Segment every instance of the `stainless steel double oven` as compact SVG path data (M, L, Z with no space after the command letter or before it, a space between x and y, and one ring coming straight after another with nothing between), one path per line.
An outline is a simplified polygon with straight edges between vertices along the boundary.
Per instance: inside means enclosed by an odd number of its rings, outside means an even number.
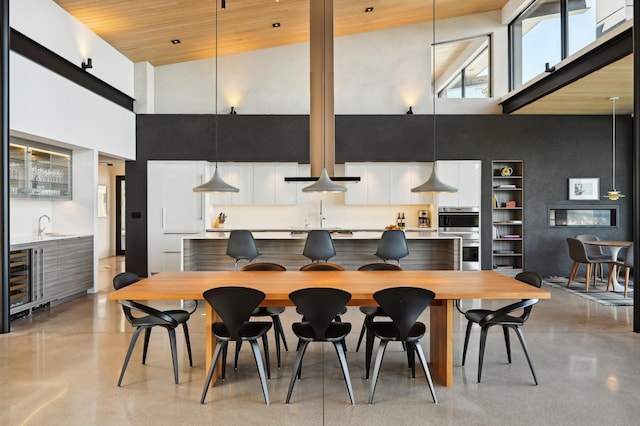
M481 270L480 253L480 207L439 207L438 212L438 232L442 234L447 234L458 235L462 237L463 255L463 270Z

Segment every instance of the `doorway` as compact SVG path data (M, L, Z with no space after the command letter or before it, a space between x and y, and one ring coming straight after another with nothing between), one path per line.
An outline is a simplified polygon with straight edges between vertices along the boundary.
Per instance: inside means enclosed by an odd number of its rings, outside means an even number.
M126 206L125 201L126 197L125 186L125 176L121 175L116 175L116 224L115 228L116 254L118 256L125 255L125 251L126 247L125 243L126 239L126 222L125 218L126 212Z

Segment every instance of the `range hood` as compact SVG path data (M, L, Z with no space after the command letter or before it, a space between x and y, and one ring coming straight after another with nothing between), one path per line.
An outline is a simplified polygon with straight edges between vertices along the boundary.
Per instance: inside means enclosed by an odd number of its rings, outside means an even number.
M360 182L360 177L334 177L335 161L335 125L334 102L334 68L333 64L334 54L334 0L315 0L310 2L310 167L310 177L284 177L285 182L313 182L318 180L323 169L326 168L329 175L334 182Z

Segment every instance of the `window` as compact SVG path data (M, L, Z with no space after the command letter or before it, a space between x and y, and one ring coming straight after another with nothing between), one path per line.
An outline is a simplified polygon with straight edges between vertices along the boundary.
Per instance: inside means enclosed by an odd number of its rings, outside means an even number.
M633 16L633 0L537 0L510 24L511 68L511 91L546 70L546 63L551 67L570 55L575 53Z
M483 36L460 40L437 43L435 47L436 51L435 76L436 80L435 87L439 98L486 98L491 97L491 72L490 35Z

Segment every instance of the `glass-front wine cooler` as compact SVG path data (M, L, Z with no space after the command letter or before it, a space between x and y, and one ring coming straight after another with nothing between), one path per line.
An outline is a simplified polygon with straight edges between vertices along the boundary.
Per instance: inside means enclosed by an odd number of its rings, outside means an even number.
M10 278L10 308L13 309L31 301L30 265L30 250L18 250L10 252L10 262L9 266Z

